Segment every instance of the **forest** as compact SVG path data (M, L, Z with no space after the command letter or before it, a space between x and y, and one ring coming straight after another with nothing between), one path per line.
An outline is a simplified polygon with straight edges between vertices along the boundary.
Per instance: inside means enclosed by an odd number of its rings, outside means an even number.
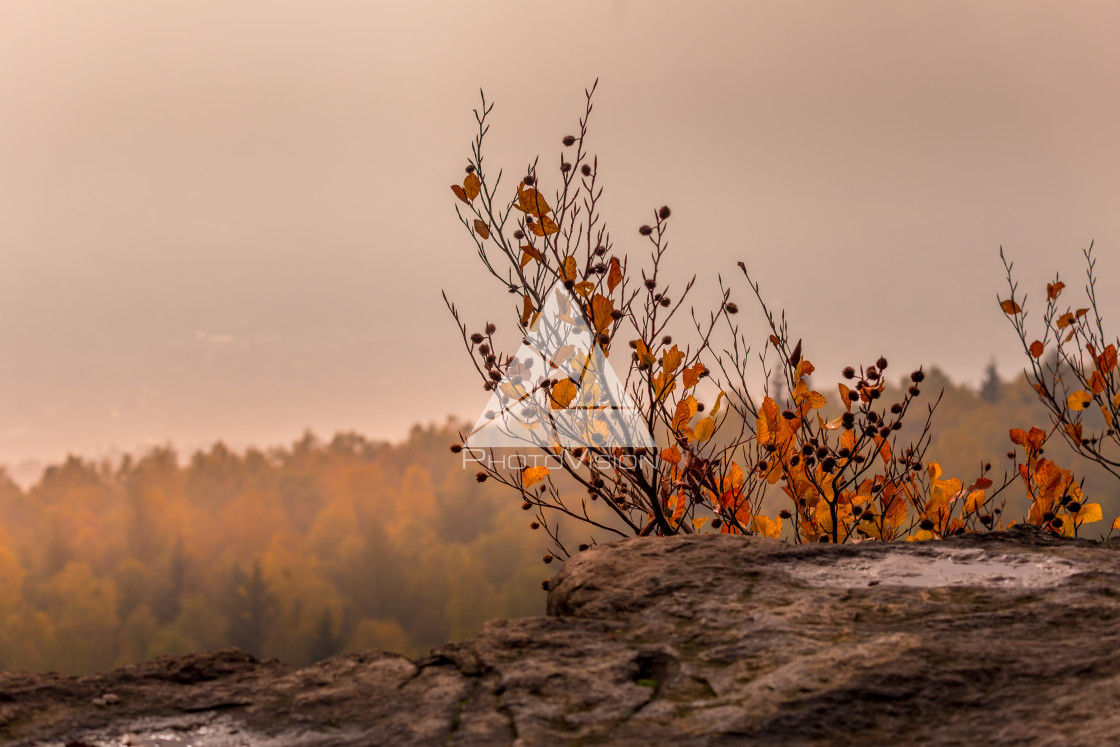
M45 469L37 483L24 490L0 471L0 669L87 673L171 653L230 646L300 666L349 650L379 648L421 657L433 646L474 635L487 619L543 614L542 580L557 572L559 563L543 564L548 537L530 529L531 520L517 496L493 481L478 483L472 465L450 450L468 425L450 420L443 425L415 426L402 443L373 442L356 433L341 433L326 441L308 433L288 447L236 452L219 443L187 457L166 446L108 464L74 457ZM980 388L957 385L934 367L923 385L931 402L945 390L933 420L929 459L937 459L948 474L974 474L988 460L995 475L1011 468L1009 430L1046 422L1046 413L1022 373L1003 381L991 365ZM1115 480L1055 443L1053 455L1085 479L1084 491L1110 518L1120 512ZM1006 523L1023 515L1028 501L1018 480L1007 491ZM1086 527L1090 536L1108 531L1109 521ZM776 511L783 496L766 496Z

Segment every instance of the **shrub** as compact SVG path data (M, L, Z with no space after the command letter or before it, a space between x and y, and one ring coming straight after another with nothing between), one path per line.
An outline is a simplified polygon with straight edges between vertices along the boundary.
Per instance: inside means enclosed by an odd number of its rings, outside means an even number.
M1020 295L1012 274L1013 266L1000 248L1009 290L1008 298L1000 301L1000 307L1008 317L1022 345L1028 364L1025 375L1050 415L1050 428L1012 429L1010 438L1023 452L1017 467L1032 503L1026 521L1060 534L1073 535L1082 524L1102 520L1101 505L1084 500L1080 484L1070 471L1043 457L1045 443L1056 434L1076 453L1097 464L1113 476L1120 479L1120 455L1114 454L1120 439L1114 424L1120 415L1120 374L1117 361L1117 339L1106 336L1096 293L1097 278L1092 243L1083 253L1086 264L1086 306L1078 309L1058 304L1066 285L1057 274L1048 285L1039 338L1027 333L1026 295ZM1120 528L1120 517L1114 521L1109 533Z
M493 322L472 333L453 304L445 297L485 391L490 393L489 418L529 447L519 459L495 456L496 446L477 448L469 437L452 449L481 455L478 481L496 480L518 495L534 529L544 529L552 546L546 560L569 557L574 548L560 536L566 520L584 522L602 535L638 536L712 532L786 537L794 542L926 539L1004 528L1001 493L1015 480L1011 472L995 485L986 462L970 485L944 476L938 462L925 459L936 402L920 408L922 369L904 375L901 387L888 386L886 357L844 368L828 397L811 382L815 369L801 340L790 333L784 314L773 311L743 261L737 269L770 329L758 357L759 386L751 380L751 344L737 322L740 306L722 277L705 310L690 307L686 326L678 317L696 292L695 277L683 281L664 272L672 210L663 205L631 237L649 252L644 258L615 244L600 216L601 180L599 160L589 149L588 131L594 85L574 133L563 137L558 168L544 170L535 159L515 187L504 188L485 165L483 147L493 103L475 110L477 129L462 183L452 185L457 214L488 274L518 301L515 328L525 344L514 354L499 351ZM921 424L917 437L900 443L903 420L913 418ZM609 360L618 370L619 392L602 383ZM648 443L628 438L639 424L653 437ZM574 333L578 342L541 347L541 341L568 342ZM765 509L781 499L781 510Z

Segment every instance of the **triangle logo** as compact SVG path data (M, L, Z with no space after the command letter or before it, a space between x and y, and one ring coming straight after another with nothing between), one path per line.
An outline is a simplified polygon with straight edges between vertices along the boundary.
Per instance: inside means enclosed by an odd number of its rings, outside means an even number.
M524 448L528 446L548 449L558 447L576 448L656 447L649 428L607 360L577 302L561 285L556 285L547 295L543 309L532 322L523 343L511 360L501 381L497 383L485 408L463 445L467 448Z

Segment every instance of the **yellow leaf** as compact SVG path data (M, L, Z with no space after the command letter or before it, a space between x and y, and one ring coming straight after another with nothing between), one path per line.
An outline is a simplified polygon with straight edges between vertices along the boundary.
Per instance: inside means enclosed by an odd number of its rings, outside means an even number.
M1092 395L1086 391L1081 390L1070 394L1067 398L1067 405L1069 409L1076 411L1087 409L1092 400Z
M838 383L838 389L841 397L841 401L849 412L851 411L852 402L849 398L850 389L844 383Z
M455 184L450 187L458 199L459 199L465 203L470 203L464 190L461 186Z
M1112 529L1116 530L1120 530L1120 516L1118 516L1114 521L1112 525Z
M842 425L842 416L826 423L818 413L818 425L823 430L838 430Z
M583 282L577 283L573 286L573 290L580 296L584 298L588 298L594 290L594 284L588 281L581 281Z
M1079 511L1074 515L1078 525L1099 521L1103 518L1102 508L1099 503L1093 503L1083 504Z
M810 375L816 370L812 363L805 359L803 359L796 365L795 376L795 380L800 380L805 376Z
M715 426L715 420L711 417L706 417L697 423L695 430L695 442L706 442L714 434Z
M776 519L772 519L766 516L759 515L752 517L752 528L756 533L769 538L779 538L781 533L782 523L781 516Z
M653 391L657 401L661 401L676 388L676 383L674 375L670 372L666 371L661 371L652 378Z
M476 173L472 172L465 177L463 184L464 193L468 200L473 201L479 195L481 187L480 180Z
M695 530L701 529L707 522L709 517L703 516L705 517L694 517L692 520L692 524Z
M974 513L979 511L985 503L986 498L986 494L984 490L980 490L969 493L967 496L963 513Z
M651 366L656 362L656 358L653 356L648 347L641 338L632 341L636 349L639 363Z
M475 230L483 239L487 239L490 237L490 233L486 223L481 220L476 218L474 221L474 226Z
M622 280L622 273L620 264L617 258L611 257L607 279L608 289L610 293L617 287Z
M529 230L536 236L542 237L559 232L559 228L555 222L546 215L538 221L531 222L528 226Z
M717 397L717 399L711 411L711 415L714 416L719 413L721 406L721 402L723 398L725 393L722 391L720 391Z
M1001 301L1000 305L1002 310L1009 315L1013 315L1021 313L1022 310L1020 305L1013 300L1009 299L1007 300Z
M565 378L555 384L551 389L550 396L552 409L566 409L578 394L578 389L575 383L571 379Z
M674 373L677 369L684 358L684 353L680 351L675 344L670 350L664 352L662 356L662 364L663 370L669 373Z
M522 484L524 488L529 488L541 481L550 474L549 468L542 466L530 467L525 468L522 474Z

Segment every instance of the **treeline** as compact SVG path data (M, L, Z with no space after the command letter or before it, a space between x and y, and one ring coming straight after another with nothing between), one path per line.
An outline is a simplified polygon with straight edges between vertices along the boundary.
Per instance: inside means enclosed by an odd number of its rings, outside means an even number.
M448 447L457 440L457 423L438 427L416 427L402 444L375 443L355 434L340 434L325 442L308 435L288 448L234 452L219 444L182 461L170 448L109 464L73 458L46 470L37 484L24 492L0 471L0 668L85 673L169 653L233 645L255 654L302 665L349 649L384 648L416 656L441 643L470 636L488 619L542 613L544 598L539 582L556 570L540 563L547 538L531 530L516 493L490 482L480 485ZM1008 429L1047 425L1046 415L1026 382L1002 382L992 370L979 391L955 385L935 369L922 386L931 402L945 388L926 459L938 459L948 474L972 477L986 460L1000 473L1007 465ZM1102 504L1108 525L1120 509L1120 488L1103 473L1055 448L1051 456L1086 479L1084 492ZM1026 511L1022 488L1009 491L1008 520Z
M0 473L0 669L54 670L81 674L169 653L233 645L255 654L302 665L349 649L382 648L419 656L434 645L475 634L487 618L539 614L543 609L540 539L528 531L519 505L491 486L477 484L447 448L457 438L452 426L415 428L404 444L373 443L356 434L340 434L324 444L309 434L290 448L236 453L219 444L181 464L171 449L159 449L114 465L90 463L74 457L45 471L40 481L26 492Z

